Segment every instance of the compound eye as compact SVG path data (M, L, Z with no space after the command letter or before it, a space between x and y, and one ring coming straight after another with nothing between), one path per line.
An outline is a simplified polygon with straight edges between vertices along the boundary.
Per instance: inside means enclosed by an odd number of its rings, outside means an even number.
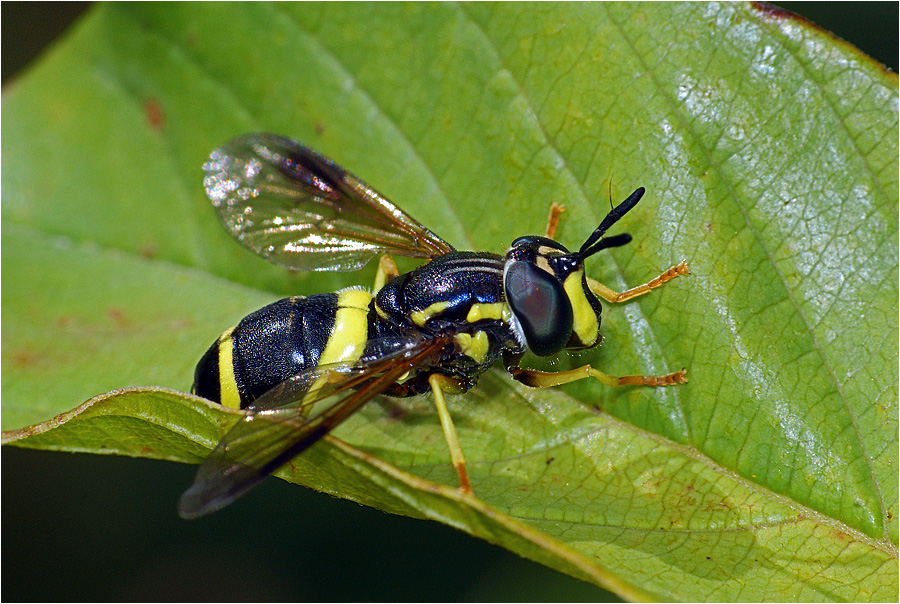
M514 261L507 266L504 277L504 287L508 304L522 327L528 346L535 355L542 356L549 356L561 350L570 339L574 320L572 307L561 283L547 272L528 262Z

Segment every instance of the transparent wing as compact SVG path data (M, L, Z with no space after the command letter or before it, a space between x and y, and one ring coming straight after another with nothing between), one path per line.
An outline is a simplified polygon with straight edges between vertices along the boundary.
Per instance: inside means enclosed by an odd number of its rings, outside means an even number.
M332 270L347 271L359 269L375 256L386 253L419 258L431 258L451 252L454 248L387 200L368 185L325 157L291 139L270 134L252 134L236 138L213 152L205 166L204 187L226 229L248 248L277 264L296 270Z
M371 356L353 365L339 363L316 368L289 378L262 396L247 410L248 414L229 431L200 467L193 485L184 493L179 503L179 514L185 518L194 518L224 507L253 487L272 472L322 438L375 396L382 393L409 372L435 364L448 340L441 338L420 338L402 346L391 346L393 352Z

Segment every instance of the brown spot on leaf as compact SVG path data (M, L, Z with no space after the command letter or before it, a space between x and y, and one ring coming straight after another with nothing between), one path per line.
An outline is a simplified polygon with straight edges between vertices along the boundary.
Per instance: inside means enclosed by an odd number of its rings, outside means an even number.
M31 351L26 351L24 350L16 352L11 355L11 358L14 364L20 367L30 367L36 365L42 356Z
M838 530L832 530L831 532L833 537L838 541L847 542L851 541L852 539L850 536L843 532Z
M165 124L165 117L159 101L149 96L144 103L144 107L145 117L149 126L154 130L161 130Z
M124 312L120 309L116 307L110 307L107 312L107 316L115 323L117 327L124 328L129 326L129 322L126 317Z
M154 258L158 252L158 247L155 243L149 242L145 242L139 247L138 251L139 255L145 258L150 259Z

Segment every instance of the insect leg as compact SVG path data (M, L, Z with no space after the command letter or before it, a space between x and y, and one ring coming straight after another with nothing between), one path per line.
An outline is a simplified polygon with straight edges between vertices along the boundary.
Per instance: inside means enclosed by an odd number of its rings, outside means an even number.
M545 236L550 239L553 239L558 226L559 217L561 213L565 211L565 206L554 201L551 204L545 232Z
M685 369L663 376L651 376L631 375L618 377L604 373L588 365L567 371L553 372L547 372L517 367L506 367L513 378L530 387L539 388L551 387L588 378L594 378L611 387L628 385L658 387L687 383L686 371Z
M434 394L435 404L450 451L452 462L459 476L460 489L463 493L472 494L473 490L466 469L466 463L460 446L455 428L446 406L443 394L445 392L457 392L461 390L459 382L449 377L438 374L433 374L428 377L429 384Z
M610 288L599 282L590 278L586 279L589 289L597 295L612 303L621 303L647 293L654 289L659 287L677 276L689 275L690 272L685 261L683 261L677 265L672 267L657 277L648 282L625 291L621 293L616 292Z
M378 292L388 281L399 275L398 268L390 255L386 254L381 256L373 287L373 294Z

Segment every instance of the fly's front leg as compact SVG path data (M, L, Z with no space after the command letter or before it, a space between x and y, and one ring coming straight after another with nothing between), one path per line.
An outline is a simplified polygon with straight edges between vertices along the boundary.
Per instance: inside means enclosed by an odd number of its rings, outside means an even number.
M428 381L434 395L435 403L442 426L445 438L449 447L452 462L458 474L460 491L466 494L474 494L466 469L466 464L457 435L456 431L448 410L443 396L444 392L453 393L461 392L462 388L460 382L444 375L433 374L429 376Z
M615 291L603 284L590 278L586 279L589 289L597 295L612 303L619 303L624 302L647 293L654 289L659 287L677 276L685 276L691 274L685 260L648 282L620 293ZM565 206L552 201L545 230L545 236L550 239L554 239L560 216L565 210Z
M669 386L687 383L686 369L662 376L647 376L639 375L615 376L604 373L588 365L567 371L553 372L548 372L518 367L512 359L507 364L507 370L513 378L529 387L538 388L552 387L588 378L594 378L611 387L622 386L645 386L654 387Z
M373 288L373 294L378 292L388 281L399 275L399 271L395 263L390 255L386 254L380 258Z
M685 261L682 262L672 267L657 277L646 283L619 293L599 282L590 278L586 279L589 289L597 295L612 303L621 303L650 292L652 290L661 286L675 277L689 275L690 272Z

